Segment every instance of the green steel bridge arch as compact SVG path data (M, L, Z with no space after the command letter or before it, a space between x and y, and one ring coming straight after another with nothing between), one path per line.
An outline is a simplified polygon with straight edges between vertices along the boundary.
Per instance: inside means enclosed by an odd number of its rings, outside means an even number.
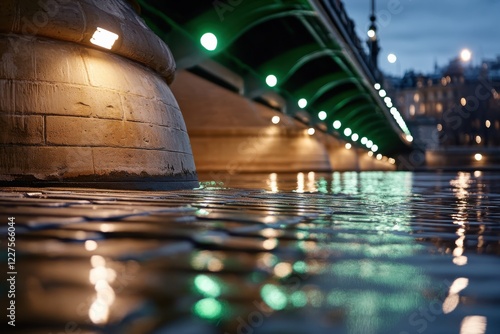
M343 130L348 127L360 137L366 137L378 146L381 153L387 156L410 150L410 142L406 139L410 134L405 124L398 124L393 114L398 112L385 103L374 86L376 82L373 75L359 60L363 51L348 46L347 39L356 37L342 35L339 26L344 24L328 13L336 2L329 0L194 0L186 1L138 0L146 23L168 44L181 68L192 69L209 60L217 63L259 86L259 91L273 91L288 101L285 112L292 115L300 110L310 114L310 122L322 122L326 131L347 141L352 139L343 134ZM209 32L212 38L210 47L204 44L201 37ZM275 76L277 83L272 88L266 84L267 76ZM299 99L307 100L307 106L301 108L296 104ZM340 129L333 128L335 120L342 124ZM323 120L318 117L320 110L327 114ZM352 144L363 147L358 139Z

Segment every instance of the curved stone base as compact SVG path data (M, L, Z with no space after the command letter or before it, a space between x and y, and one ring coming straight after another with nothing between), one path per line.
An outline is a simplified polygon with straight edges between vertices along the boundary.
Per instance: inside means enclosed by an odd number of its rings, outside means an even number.
M102 179L97 178L93 178L86 180L86 178L64 179L60 181L44 180L33 179L35 180L18 179L14 181L0 181L0 187L6 189L22 187L23 188L65 188L63 189L74 188L103 189L108 190L128 190L151 191L175 190L194 189L199 187L199 182L190 178L184 179L180 177L150 178L144 177L132 177L128 175L124 175L111 182L109 176Z
M183 183L183 188L191 188L197 185L197 178L189 140L182 115L176 101L164 79L148 68L135 62L116 55L72 43L42 38L0 34L0 129L0 180L2 185L18 183L37 184L93 183L98 182L120 186L117 182L136 183L157 181L164 185L163 189L170 188L169 182L176 188Z

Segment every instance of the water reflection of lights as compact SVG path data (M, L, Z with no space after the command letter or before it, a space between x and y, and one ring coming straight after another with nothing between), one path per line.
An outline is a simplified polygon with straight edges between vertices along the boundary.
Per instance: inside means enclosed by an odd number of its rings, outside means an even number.
M468 316L463 319L461 323L460 334L482 334L486 333L487 323L487 318L483 316Z
M283 278L291 274L292 272L292 266L290 263L284 262L280 262L282 263L278 263L274 268L274 274L278 277Z
M269 224L276 223L276 218L272 216L268 216L264 218L264 222L265 224Z
M469 282L468 278L457 278L452 284L449 289L449 293L442 306L443 312L445 314L451 313L458 305L460 300L459 293L468 286Z
M464 251L465 229L466 225L468 222L468 211L469 189L472 182L470 173L462 173L461 171L455 179L450 181L450 185L453 186L453 191L457 200L456 204L457 206L457 213L451 214L455 224L459 226L456 233L459 236L455 242L456 247L453 251L453 262L455 265L462 266L467 264L467 257L463 255Z
M340 173L338 172L334 172L333 174L331 187L331 191L333 194L337 194L341 192L342 191L342 187L340 178Z
M343 187L344 193L351 194L358 194L358 173L354 172L347 172L343 174Z
M278 175L275 173L271 173L267 182L270 189L272 193L276 193L279 191L278 186Z
M222 292L221 285L213 278L209 276L205 275L198 275L194 280L194 286L197 292L201 294L206 297L216 298L220 296Z
M89 282L95 286L96 293L96 297L89 309L89 317L92 322L98 325L108 323L110 307L115 302L115 293L110 284L114 282L116 278L116 274L115 270L106 267L106 260L101 256L95 255L91 257L91 264L93 268L90 271L89 278Z
M453 263L459 266L462 266L467 264L467 257L463 255L464 249L464 244L465 236L462 228L459 228L457 232L459 236L457 240L455 242L456 247L453 251Z
M307 272L308 271L308 267L306 263L303 261L298 261L293 264L293 270L298 273L300 273L302 274Z
M107 233L115 231L114 230L114 228L112 224L108 224L104 223L105 224L101 224L100 227L101 232Z
M264 269L268 269L274 266L275 266L278 261L278 257L276 255L268 253L263 253L258 257L257 262L259 268Z
M278 240L275 238L271 239L268 239L263 242L263 248L267 250L271 250L275 249L278 245Z
M93 240L87 240L84 245L85 249L90 252L95 251L98 247L98 243Z
M332 173L331 193L363 195L361 201L369 206L379 203L398 211L398 215L393 215L391 210L380 212L376 217L360 215L355 217L349 214L335 214L336 225L342 229L355 229L351 232L343 231L335 234L337 242L327 244L308 241L298 243L299 247L308 255L309 259L302 263L293 265L293 269L305 269L310 275L326 275L328 281L335 282L329 291L323 286L307 285L302 289L304 293L292 291L287 295L290 307L310 307L340 308L345 312L347 325L352 332L366 333L371 332L384 332L386 324L382 323L383 314L391 313L396 317L417 308L425 302L423 295L429 287L429 279L417 268L411 264L393 263L394 259L401 259L420 251L425 247L414 242L412 238L405 235L392 233L396 229L402 233L411 231L411 213L407 204L412 195L413 178L411 173L390 174L391 182L387 182L388 174L377 172L362 173ZM320 258L332 255L353 260L338 261L331 266L320 260L314 263L309 257ZM339 289L338 285L346 284L351 287L352 282L358 282L358 288ZM362 261L356 260L361 257Z
M274 310L282 310L286 307L288 302L287 295L283 292L281 288L272 284L267 284L262 287L261 292L261 296L264 301L268 306Z
M311 252L317 249L317 243L314 241L301 241L299 242L298 243L298 247L306 252Z
M269 179L268 184L271 189L271 192L276 193L278 192L278 174L274 173L272 173L269 175Z
M280 232L278 230L270 228L266 228L260 231L262 232L259 233L263 234L261 235L267 238L275 238L279 236L280 234Z
M304 179L304 174L301 172L297 174L297 190L295 190L299 193L303 193L304 191L305 180Z
M305 292L298 290L300 291L296 291L291 294L290 299L291 302L294 307L299 308L306 306L308 302L307 296Z
M194 313L198 315L199 317L204 319L211 320L218 319L223 313L223 306L221 302L216 299L212 298L207 298L199 300L194 306L193 309Z
M316 184L316 174L313 172L309 172L308 174L307 191L311 192L315 192L317 191Z
M318 182L318 192L325 194L329 193L328 192L328 184L327 180L323 177L322 176Z
M307 298L311 305L312 306L317 308L321 307L325 299L322 292L318 289L310 288L307 292Z
M196 253L191 260L191 264L194 269L201 270L207 270L213 272L217 272L221 271L224 267L223 261L226 256L222 253L217 253L209 251L201 251Z
M204 297L204 298L195 303L192 310L198 316L203 319L212 320L219 319L224 312L224 305L217 299L221 296L223 289L223 284L215 277L201 274L196 276L193 282L193 286L195 291Z

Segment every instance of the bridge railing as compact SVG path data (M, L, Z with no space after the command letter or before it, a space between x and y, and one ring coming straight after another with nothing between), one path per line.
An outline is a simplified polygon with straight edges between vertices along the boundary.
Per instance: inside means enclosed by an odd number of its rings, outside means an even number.
M366 52L363 46L363 42L358 36L355 30L355 23L348 15L345 9L343 1L339 0L323 0L324 5L333 21L342 25L338 27L345 41L350 44L353 49L353 53L357 53L357 57L363 64L366 69L368 69L370 75L376 80L379 76L379 72L377 68L373 68L369 59L369 56Z

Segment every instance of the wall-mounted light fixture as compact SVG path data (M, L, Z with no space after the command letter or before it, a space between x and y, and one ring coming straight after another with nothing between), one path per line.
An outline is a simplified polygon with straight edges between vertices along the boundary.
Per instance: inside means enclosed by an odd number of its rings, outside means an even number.
M90 41L90 42L94 44L110 50L113 46L116 41L119 37L118 35L105 29L98 27L97 28L92 37Z

